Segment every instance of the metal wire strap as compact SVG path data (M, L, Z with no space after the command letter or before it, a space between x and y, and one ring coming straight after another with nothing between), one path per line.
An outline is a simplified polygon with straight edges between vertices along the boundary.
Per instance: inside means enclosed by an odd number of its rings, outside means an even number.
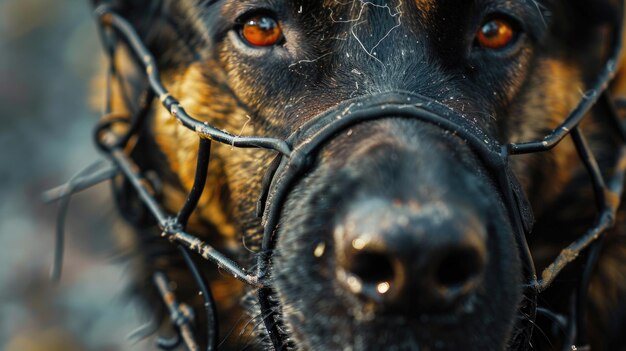
M351 100L315 117L286 140L252 136L237 136L190 117L177 99L170 95L162 84L156 61L130 23L104 4L94 11L103 30L103 40L111 61L110 74L118 76L113 63L116 45L123 43L135 54L144 70L148 83L145 99L148 101L130 122L121 120L103 121L96 130L96 141L112 165L91 175L81 174L66 184L47 193L47 199L68 201L71 194L120 174L129 182L156 221L163 237L177 245L203 295L209 324L207 350L216 349L217 321L209 289L187 252L192 252L213 263L238 279L258 289L258 296L267 333L275 349L279 351L285 344L285 337L279 329L272 297L273 291L268 279L272 248L276 241L276 228L284 202L292 186L310 166L317 151L340 131L352 125L388 116L418 119L454 133L467 142L492 174L509 214L524 266L527 285L525 293L528 300L523 312L529 316L526 331L515 344L527 349L537 306L536 297L553 283L556 276L591 245L586 268L582 274L576 301L567 322L574 330L565 343L586 345L584 333L584 304L591 274L596 263L604 234L613 225L623 191L626 168L626 140L622 138L611 177L605 180L579 126L582 120L599 101L611 107L605 116L622 137L626 134L605 90L613 78L621 55L623 12L624 1L620 1L620 18L614 25L611 54L593 86L563 123L542 140L504 145L491 138L480 128L436 101L408 93L396 93ZM258 212L263 215L264 235L256 273L249 272L205 242L186 231L187 222L197 206L206 184L212 141L240 148L259 148L278 154L266 176ZM589 174L599 212L594 224L586 233L570 245L537 277L533 260L526 238L532 227L532 213L525 196L508 164L513 155L549 151L567 136L571 136L581 161ZM175 215L168 214L157 201L149 184L126 149L131 137L143 127L153 97L158 98L163 107L184 126L195 133L200 140L194 184L182 209ZM179 321L180 305L172 299L163 274L156 272L154 280L188 349L199 349L186 322ZM127 133L119 137L111 128L115 123L128 123ZM62 247L62 240L56 248Z
M170 283L165 274L161 272L156 272L154 275L154 282L158 290L170 313L170 318L179 330L180 334L186 345L190 351L199 351L200 349L197 344L193 335L191 324L194 315L188 306L179 304L170 286ZM162 340L159 342L160 346L165 349L173 349L178 346L180 340L177 338L168 341Z

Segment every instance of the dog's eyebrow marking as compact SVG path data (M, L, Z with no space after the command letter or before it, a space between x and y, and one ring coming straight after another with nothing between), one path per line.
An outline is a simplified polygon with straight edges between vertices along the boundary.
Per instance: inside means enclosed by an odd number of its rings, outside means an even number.
M415 0L415 2L419 10L425 15L427 15L433 12L435 7L435 0Z

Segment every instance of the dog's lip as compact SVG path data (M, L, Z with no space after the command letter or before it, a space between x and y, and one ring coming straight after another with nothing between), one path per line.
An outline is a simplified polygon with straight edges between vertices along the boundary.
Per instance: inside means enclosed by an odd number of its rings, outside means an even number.
M383 331L388 330L411 329L410 333L414 336L410 340L421 349L425 347L431 347L440 348L445 347L443 340L447 338L467 337L462 334L463 328L457 328L465 323L464 316L458 313L435 314L423 314L410 321L404 316L399 316L377 311L371 308L360 312L352 311L350 319L346 316L344 327L351 325L348 329L354 333L345 334L346 330L338 327L333 333L334 342L339 343L344 347L355 346L355 339L362 337L372 337L371 330ZM293 316L287 319L288 326L293 338L301 345L311 345L313 350L319 349L312 345L311 335L305 332L300 325L303 321L298 321Z
M352 311L350 319L346 313L345 326L352 325L348 330L353 330L354 333L345 334L346 329L337 328L333 334L333 342L339 342L343 347L355 346L355 340L359 336L371 337L370 331L375 330L379 331L405 329L410 327L412 336L411 341L421 349L425 347L433 347L440 348L446 346L442 344L445 338L462 337L458 332L464 330L458 326L467 322L463 320L465 316L458 313L435 314L422 314L410 321L404 316L399 316L377 311L371 307L359 314ZM299 345L311 345L311 350L319 349L312 345L312 337L301 328L302 320L297 320L297 316L291 316L286 319L292 337Z

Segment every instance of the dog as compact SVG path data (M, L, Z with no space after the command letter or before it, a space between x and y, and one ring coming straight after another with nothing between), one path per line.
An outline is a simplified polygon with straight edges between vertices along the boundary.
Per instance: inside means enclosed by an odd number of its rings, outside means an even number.
M560 124L576 106L606 61L609 27L618 9L616 2L587 0L467 1L402 0L272 0L169 1L121 0L108 3L131 22L157 59L163 83L193 117L231 133L286 139L329 110L338 116L352 108L414 99L455 113L501 144L540 140ZM405 118L382 111L377 118L342 129L321 145L310 165L289 191L278 220L268 279L272 282L274 325L284 338L284 348L302 350L498 350L532 347L542 350L560 349L565 329L554 321L569 313L582 261L569 265L546 292L540 295L539 307L555 313L538 317L531 342L519 346L513 341L526 332L529 317L523 310L525 281L519 244L504 200L488 169L463 136L419 119ZM207 242L252 267L262 248L263 226L256 212L264 177L276 155L257 149L240 149L218 144L213 146L207 186L188 227ZM511 158L511 166L534 212L536 223L527 240L538 267L543 267L590 226L595 214L591 185L573 143L567 138L552 151ZM198 138L155 102L132 152L142 171L159 179L159 202L173 214L180 209L194 183ZM584 329L594 350L626 349L622 334L626 327L626 235L620 211L617 224L609 233L590 284ZM236 324L240 337L227 337L222 348L271 348L254 291L206 266L222 318L219 325L224 336ZM130 215L133 192L118 184L122 215L133 217L141 247L150 246L156 254L144 255L140 272L167 271L183 298L199 302L188 274L167 244L154 242L154 227ZM114 84L114 111L136 110L146 81L129 51L119 50L115 57L124 80ZM608 124L591 113L582 125L603 172L608 173L619 142ZM616 95L624 89L618 79L613 88ZM205 330L200 318L196 330Z

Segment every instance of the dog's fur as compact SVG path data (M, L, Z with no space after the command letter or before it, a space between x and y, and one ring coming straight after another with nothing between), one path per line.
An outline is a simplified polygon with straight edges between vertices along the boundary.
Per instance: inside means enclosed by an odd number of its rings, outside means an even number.
M539 139L561 122L581 98L606 58L608 23L615 14L612 2L591 0L466 1L398 0L382 1L296 0L292 1L224 0L211 3L193 0L163 1L119 0L123 14L132 20L158 59L166 86L182 103L190 115L236 134L286 137L307 119L352 97L389 91L408 91L425 95L473 118L504 143ZM406 203L423 195L423 183L433 188L434 198L478 209L496 207L496 221L507 222L494 190L462 144L423 124L391 119L359 126L325 146L314 169L293 189L282 217L272 271L282 324L294 347L320 350L343 349L502 350L514 335L522 287L520 265L508 224L502 222L488 244L490 259L482 292L477 294L476 312L443 323L427 313L387 313L359 300L334 283L333 228L356 198L387 197ZM513 166L532 204L538 222L529 240L539 269L590 225L594 215L591 188L569 138L551 152L513 158ZM208 184L190 228L203 239L253 265L262 229L254 211L263 177L273 154L255 149L241 150L224 145L214 145ZM193 183L198 139L155 104L148 128L143 131L135 152L145 170L154 170L163 181L161 201L170 211L178 211ZM626 327L626 227L621 220L609 236L591 284L588 327L594 350L626 349L622 334ZM215 273L214 289L225 332L235 323L242 329L260 329L258 311L241 284ZM525 29L517 49L498 54L472 49L473 36L486 14L503 12L519 20ZM234 24L239 16L256 8L275 15L282 23L286 42L272 49L255 49L241 43ZM615 136L601 117L589 116L583 126L605 173L609 174L616 147ZM566 315L580 266L574 263L540 299L540 305ZM130 101L137 101L144 81L123 51L117 58L130 85ZM533 342L536 349L560 348L550 322L540 317ZM192 286L168 255L152 260L145 270L166 269L178 277L178 287ZM242 327L238 305L242 299L253 321ZM327 255L317 260L311 253L321 241L327 245ZM231 335L226 344L235 348L238 342L256 342ZM253 331L251 338L264 338ZM116 110L127 109L118 102Z

